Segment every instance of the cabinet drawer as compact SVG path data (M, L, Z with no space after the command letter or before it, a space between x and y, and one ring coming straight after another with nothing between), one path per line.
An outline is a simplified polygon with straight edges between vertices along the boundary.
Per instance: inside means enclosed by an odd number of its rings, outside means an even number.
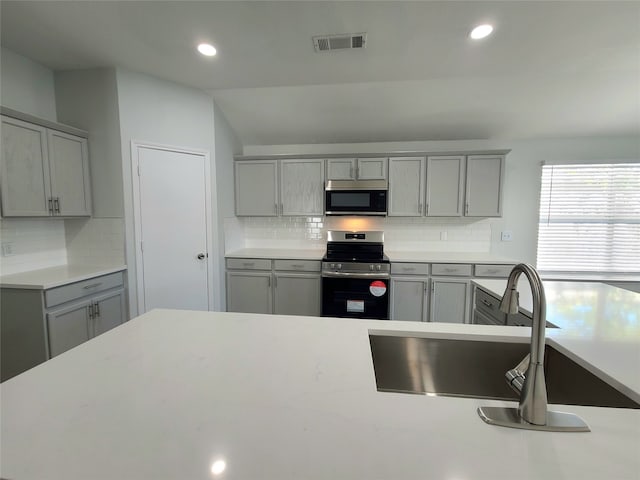
M479 264L475 266L475 276L480 277L497 277L504 278L508 277L514 265L499 265Z
M477 310L492 318L496 323L505 324L506 322L506 314L499 310L500 301L491 295L480 289L476 288L475 293L475 305Z
M80 298L123 285L123 276L122 272L117 272L112 274L96 277L82 281L58 287L45 291L45 304L48 308Z
M274 270L299 271L308 271L317 272L321 270L321 262L314 260L274 260Z
M462 276L472 276L472 265L468 264L432 264L432 275Z
M228 269L260 270L271 270L271 259L262 259L240 258L228 258L226 261L226 265Z
M391 263L391 273L394 274L420 275L429 275L429 264L421 263Z

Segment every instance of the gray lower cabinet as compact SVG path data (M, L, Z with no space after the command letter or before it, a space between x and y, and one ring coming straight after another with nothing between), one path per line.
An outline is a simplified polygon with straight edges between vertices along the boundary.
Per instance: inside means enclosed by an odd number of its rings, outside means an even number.
M302 274L296 273L276 272L274 275L275 284L274 299L274 314L293 315L320 316L321 312L321 278L319 274Z
M458 323L467 323L469 299L470 282L468 279L452 278L434 278L431 279L431 289L430 322Z
M261 272L227 271L227 311L232 312L259 313L269 314L272 313L272 297L271 272Z
M391 282L391 308L390 317L392 320L413 321L427 321L428 317L429 293L429 279L426 277L408 277L392 277Z
M126 297L122 271L44 290L13 288L1 288L1 310L2 320L0 328L1 348L0 371L1 381L6 380L74 347L123 323L126 319Z
M318 316L321 314L321 279L320 272L321 262L317 260L311 260L279 259L275 260L267 259L227 258L226 262L227 270L227 311L234 312Z

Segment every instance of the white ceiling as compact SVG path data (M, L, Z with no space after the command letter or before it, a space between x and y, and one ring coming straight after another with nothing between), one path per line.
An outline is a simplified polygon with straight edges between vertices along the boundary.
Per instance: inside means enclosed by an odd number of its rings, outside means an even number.
M26 2L1 1L1 45L56 70L111 66L120 66L210 91L244 144L336 143L342 142L523 138L595 135L639 135L640 129L640 2L542 1L346 2L303 1L153 2ZM313 51L312 35L367 32L367 49L317 54ZM467 36L472 26L486 21L495 24L495 35L474 43ZM210 59L199 56L194 45L206 40L217 46L220 55Z

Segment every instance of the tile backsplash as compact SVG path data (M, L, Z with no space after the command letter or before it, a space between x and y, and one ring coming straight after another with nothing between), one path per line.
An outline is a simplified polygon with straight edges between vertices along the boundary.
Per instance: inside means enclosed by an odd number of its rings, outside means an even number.
M373 217L242 217L233 222L225 222L226 252L241 248L290 248L323 249L326 245L327 230L382 230L385 234L385 250L406 251L489 252L491 248L491 219L485 219L451 218Z
M69 264L81 264L99 266L108 266L125 264L125 247L124 220L120 218L87 218L83 219L65 219L66 245Z
M68 259L66 247L64 219L0 219L0 240L2 244L2 255L0 259L0 273L4 275L42 268L52 267L66 264Z

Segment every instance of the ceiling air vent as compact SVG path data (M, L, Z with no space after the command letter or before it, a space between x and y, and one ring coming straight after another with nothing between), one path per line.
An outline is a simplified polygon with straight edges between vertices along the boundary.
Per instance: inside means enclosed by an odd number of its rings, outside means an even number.
M359 33L355 34L349 34L331 35L317 36L313 37L314 48L316 52L321 52L337 50L352 49L360 49L365 47L366 43L366 33Z

